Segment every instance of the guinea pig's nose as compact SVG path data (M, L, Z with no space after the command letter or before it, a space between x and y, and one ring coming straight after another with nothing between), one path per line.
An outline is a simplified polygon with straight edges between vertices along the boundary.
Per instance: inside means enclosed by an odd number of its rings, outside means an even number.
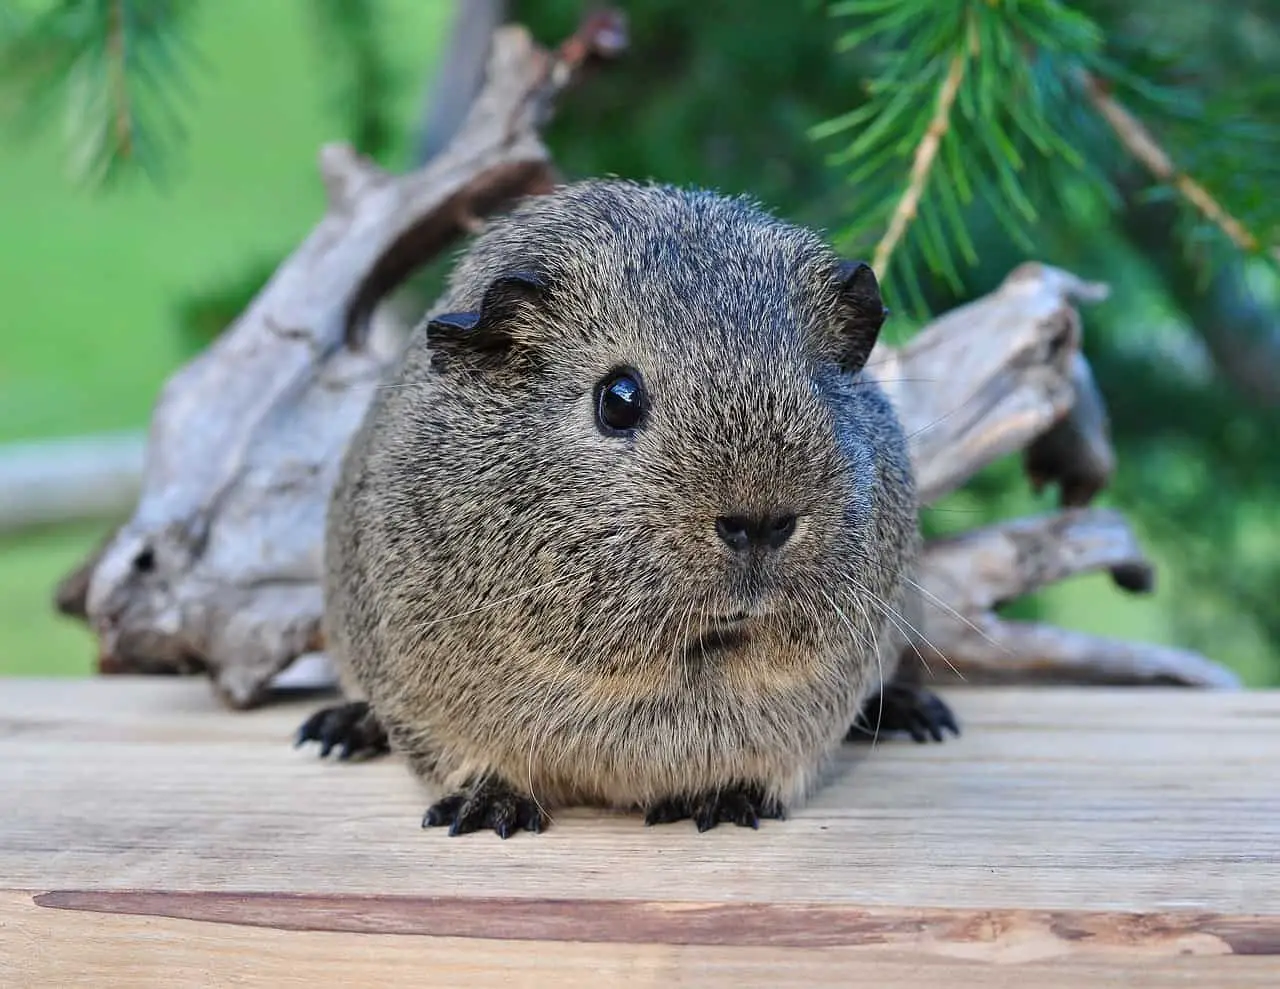
M786 513L763 516L721 515L716 520L716 531L720 538L735 551L744 552L753 548L776 550L785 544L795 531L797 522L795 514Z

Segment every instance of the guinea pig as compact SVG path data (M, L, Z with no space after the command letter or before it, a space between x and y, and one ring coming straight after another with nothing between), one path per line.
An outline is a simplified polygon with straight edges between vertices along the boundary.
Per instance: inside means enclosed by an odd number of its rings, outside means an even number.
M344 754L396 751L439 794L422 823L461 833L541 831L553 806L594 805L638 811L650 825L692 818L699 830L782 818L818 786L829 758L845 738L906 729L919 740L959 731L948 708L910 673L912 573L920 551L917 499L906 439L894 409L866 367L886 314L875 274L866 263L843 260L814 232L775 218L750 200L691 189L604 180L569 184L523 202L476 237L454 267L443 296L417 328L350 445L327 512L324 633L350 701L316 712L298 734Z

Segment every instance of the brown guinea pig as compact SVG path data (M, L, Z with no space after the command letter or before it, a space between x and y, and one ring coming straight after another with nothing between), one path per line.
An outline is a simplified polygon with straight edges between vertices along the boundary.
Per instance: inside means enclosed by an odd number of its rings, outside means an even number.
M325 637L354 702L316 712L298 734L344 752L399 750L417 775L442 792L422 822L451 832L542 830L548 807L587 804L639 810L649 824L692 818L699 829L782 817L816 785L825 761L846 736L902 728L920 738L956 728L947 706L912 680L894 679L912 624L904 613L920 544L916 497L905 437L891 404L864 367L886 316L876 278L867 264L843 261L814 233L772 217L751 202L703 191L609 180L575 183L526 201L484 231L459 260L441 301L416 331L349 448L327 515Z

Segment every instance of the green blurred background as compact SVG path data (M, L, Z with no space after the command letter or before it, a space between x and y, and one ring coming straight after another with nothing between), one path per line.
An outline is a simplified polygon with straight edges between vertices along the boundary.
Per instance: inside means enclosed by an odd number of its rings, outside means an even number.
M165 185L137 181L104 191L83 187L67 173L61 123L0 145L0 442L141 428L165 376L228 322L322 213L316 153L326 140L351 139L389 168L410 168L455 7L444 0L390 0L355 5L377 13L338 58L317 43L313 0L222 0L201 5L188 30L200 57L182 116L188 133ZM1121 468L1099 503L1119 506L1131 518L1159 568L1158 590L1145 598L1125 595L1104 576L1074 580L1010 607L1009 612L1097 633L1195 648L1236 669L1251 684L1280 684L1280 296L1273 268L1218 251L1205 283L1183 250L1184 218L1163 199L1146 197L1146 176L1104 148L1097 157L1110 166L1111 198L1081 178L1045 172L1054 200L1034 226L1034 251L1017 245L979 205L966 214L981 259L958 287L936 278L924 286L935 312L991 290L1010 268L1030 255L1113 285L1112 299L1084 311L1087 351L1112 414ZM558 164L568 176L611 173L748 191L785 216L830 228L847 218L848 189L809 129L863 100L864 62L834 45L836 32L823 4L747 0L731 5L651 0L629 3L630 53L568 95L547 135ZM0 535L0 673L84 675L95 659L88 632L52 610L52 588L106 530L104 521ZM1280 67L1276 4L1233 0L1202 11L1189 4L1078 4L1108 27L1109 39L1143 38L1144 51L1163 51L1152 73L1196 59L1195 84L1218 94ZM948 531L1053 508L1053 495L1032 496L1012 460L996 465L927 516L931 532ZM510 13L550 45L571 31L584 6L574 0L509 3ZM1229 163L1253 186L1235 191L1240 201L1274 192ZM347 92L333 83L343 58L358 66ZM1280 123L1280 97L1250 105ZM422 299L439 279L439 262L419 281ZM900 317L892 330L900 340L914 324ZM1174 113L1167 134L1182 136Z
M304 236L323 211L324 197L315 161L322 143L346 136L347 116L328 94L325 52L316 45L307 0L219 0L203 9L191 27L201 58L186 124L189 135L166 188L140 182L105 191L85 187L68 174L60 127L0 144L0 403L0 442L144 427L163 379L191 352L209 309L214 320ZM58 616L52 608L52 587L101 537L105 524L92 523L0 536L0 673L85 675L95 659L93 643L84 626ZM389 87L387 114L401 125L389 153L406 159L431 67L447 37L451 5L434 0L383 1L387 21L379 42L397 76Z

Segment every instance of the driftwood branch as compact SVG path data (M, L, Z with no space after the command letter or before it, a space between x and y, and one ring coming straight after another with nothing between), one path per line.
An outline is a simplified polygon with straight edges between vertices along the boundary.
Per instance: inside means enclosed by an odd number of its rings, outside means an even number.
M912 456L924 503L933 503L993 461L1024 448L1069 416L1076 400L1076 380L1087 367L1079 351L1081 328L1075 302L1105 299L1106 286L1084 282L1065 270L1030 262L1015 269L994 293L948 312L931 323L900 350L882 345L872 354L871 367L898 410L911 441ZM1073 486L1078 472L1097 468L1075 460L1089 450L1110 449L1103 415L1065 420L1064 430L1087 435L1087 442L1045 451L1037 463L1036 484L1067 479Z
M330 201L327 214L225 335L168 381L153 415L142 494L131 518L59 586L57 604L67 614L83 614L99 635L103 671L207 672L230 707L259 703L281 673L305 655L308 681L330 677L321 655L319 579L324 508L343 451L397 347L366 332L372 312L408 273L516 197L546 191L554 174L538 133L556 94L585 63L617 52L626 39L619 17L595 14L554 54L542 51L521 27L502 27L493 37L484 84L453 141L416 173L389 176L342 145L324 149L320 166ZM941 651L935 673L951 664L969 678L1036 679L1229 686L1235 678L1195 654L1102 640L1061 629L1007 622L996 615L999 604L1071 575L1105 568L1126 591L1149 589L1152 571L1120 516L1082 509L1106 484L1114 465L1105 409L1080 349L1081 323L1076 304L1102 299L1107 290L1054 267L1032 263L1016 268L995 292L939 318L901 349L879 346L870 365L904 418L925 502L934 502L996 459L1021 453L1033 487L1059 486L1062 515L1009 523L928 546L921 584L926 638Z
M342 453L394 351L366 345L368 320L377 303L419 264L438 253L483 217L520 196L549 188L549 156L538 134L559 91L592 59L614 53L625 39L618 17L597 13L554 54L542 50L520 26L503 27L495 34L485 83L454 141L421 170L400 177L387 174L343 145L327 146L319 162L330 205L325 216L231 327L205 351L167 381L153 414L142 493L134 513L100 553L87 582L63 582L59 604L68 613L83 609L98 635L105 667L113 669L206 669L229 704L240 708L257 702L270 679L299 655L320 648L320 546L325 503Z
M1083 684L1171 684L1208 687L1235 687L1240 683L1232 673L1194 653L1151 644L1113 640L1046 625L1001 619L995 610L1003 604L1073 576L1109 570L1114 582L1125 591L1144 594L1154 586L1154 571L1125 520L1113 510L1075 509L1046 517L1016 520L929 544L920 581L924 619L922 657L936 679L959 676L970 682L1019 680Z
M506 20L507 0L455 0L450 38L429 86L428 104L417 143L415 161L421 166L444 150L451 142L485 81L485 73L493 32Z

